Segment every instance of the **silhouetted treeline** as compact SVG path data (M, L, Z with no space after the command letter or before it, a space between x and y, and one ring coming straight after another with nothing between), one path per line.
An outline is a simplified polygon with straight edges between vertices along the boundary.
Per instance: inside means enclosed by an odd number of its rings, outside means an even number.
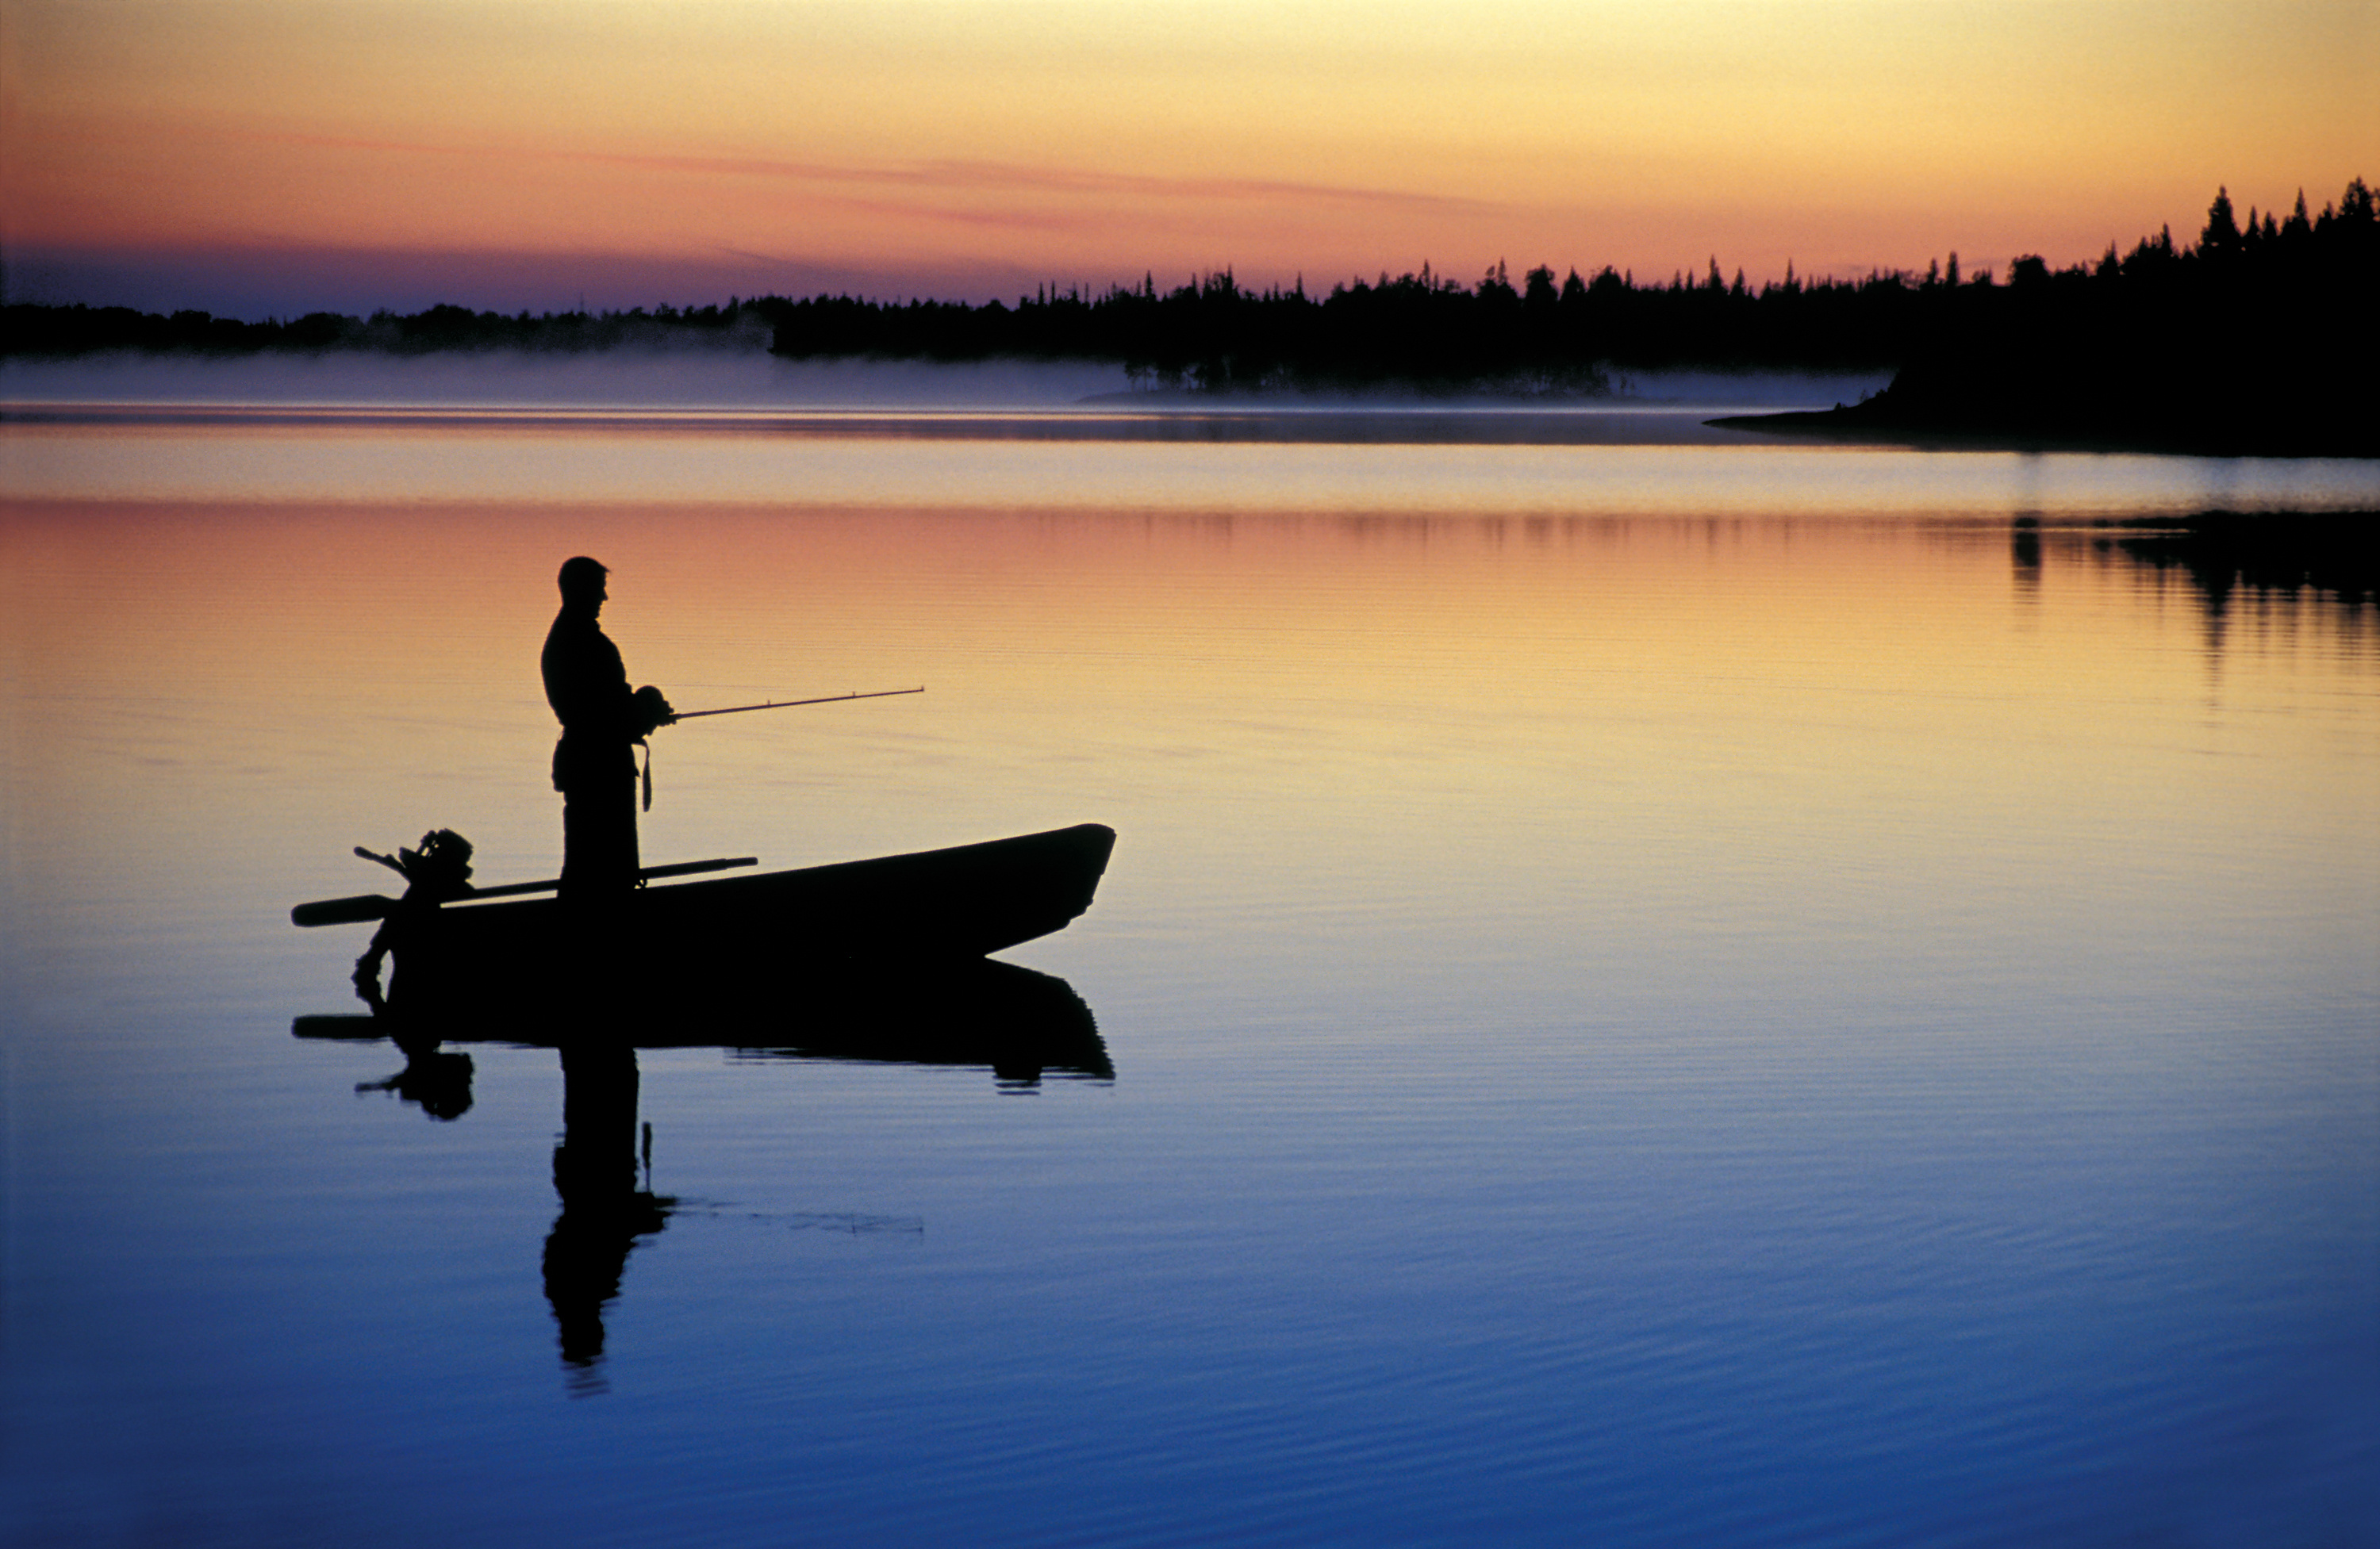
M1015 303L881 302L847 296L733 300L723 308L507 316L451 307L358 320L326 313L254 325L184 311L165 318L120 309L7 307L3 350L63 356L99 350L587 350L630 344L722 343L797 357L1058 358L1118 362L1136 386L1211 393L1402 388L1569 395L1601 392L1610 370L1670 367L1902 369L1886 393L1827 418L1829 429L2121 442L2203 449L2334 450L2371 440L2369 342L2380 319L2380 235L2372 191L2358 178L2334 206L2239 216L2220 192L2196 245L2176 244L2169 231L2057 272L2037 256L1962 276L1956 255L1925 273L1877 271L1852 280L1787 278L1755 286L1718 267L1648 284L1607 267L1590 276L1536 266L1515 284L1502 263L1471 284L1422 270L1331 286L1244 289L1228 270L1160 292L1153 278L1098 294L1044 286ZM2363 396L2319 390L2344 372Z
M1989 269L1962 277L1956 254L1924 275L1881 270L1854 280L1730 281L1713 259L1706 273L1647 285L1607 267L1590 278L1537 266L1514 285L1502 263L1471 286L1429 271L1339 285L1318 296L1304 286L1243 290L1229 270L1160 294L1153 280L1096 295L1044 288L1016 304L882 303L840 296L771 304L776 354L801 357L868 355L965 359L1002 356L1120 360L1136 383L1213 393L1402 385L1557 394L1597 390L1607 369L1688 366L1814 369L1906 366L1904 400L1925 397L1937 380L1962 385L1961 363L1983 350L2083 364L2070 386L2078 396L2114 388L2128 373L2110 354L2184 366L2179 380L2204 382L2211 366L2269 376L2315 354L2357 370L2380 289L2371 191L2358 179L2337 205L2309 216L2302 197L2288 220L2252 212L2242 227L2221 193L2198 247L2178 248L2168 231L2090 263L2053 272L2038 256L2018 259L2003 284Z
M2380 375L2373 367L2373 341L2380 336L2380 208L2360 177L2336 204L2310 216L2301 194L2289 216L2250 211L2243 224L2225 191L2218 191L2195 245L2177 244L2168 230L2120 256L2112 247L2098 262L2053 272L2038 257L2016 260L2007 284L1968 283L1938 315L1888 388L1867 402L1828 414L1772 417L1777 428L2216 453L2380 455Z
M1667 284L1643 284L1608 267L1590 279L1540 266L1514 284L1501 264L1472 286L1430 272L1353 282L1316 296L1302 287L1245 290L1227 270L1160 293L1152 279L1095 296L1047 287L1014 303L880 302L846 296L735 299L722 308L508 315L443 305L411 316L382 311L365 320L329 313L253 323L188 310L163 316L127 309L10 305L0 315L0 354L60 357L115 350L193 353L488 350L568 351L717 342L768 346L780 356L904 357L952 362L1000 357L1118 362L1136 385L1215 393L1402 383L1567 394L1601 389L1605 369L1687 365L1878 369L1897 362L1954 285L1941 278L1876 273L1853 282L1788 280L1756 288L1711 266L1706 277L1674 275Z
M293 320L248 322L191 309L156 315L128 308L14 304L0 309L0 355L66 357L109 351L233 355L277 352L368 351L405 355L456 350L591 351L627 346L674 346L700 342L756 349L768 340L775 321L763 302L732 300L724 307L509 315L442 304L408 316L383 310L364 318L318 311Z
M959 360L1000 356L1118 360L1136 385L1208 393L1356 390L1383 385L1562 395L1603 391L1609 369L1696 365L1788 369L1888 367L1901 356L1942 286L1880 272L1854 282L1787 280L1755 288L1723 276L1714 262L1706 279L1677 274L1669 284L1646 285L1607 267L1591 279L1538 266L1514 284L1502 263L1469 286L1429 270L1336 285L1320 296L1303 286L1244 289L1228 270L1161 293L1152 279L1097 295L1046 289L1009 305L889 304L825 296L791 304L775 332L774 351L797 357L876 354Z

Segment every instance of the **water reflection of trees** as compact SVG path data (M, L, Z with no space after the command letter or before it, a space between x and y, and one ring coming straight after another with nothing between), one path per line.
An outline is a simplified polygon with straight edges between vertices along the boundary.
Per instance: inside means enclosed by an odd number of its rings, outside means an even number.
M2201 611L2210 649L2220 649L2234 619L2325 620L2351 640L2372 641L2380 636L2380 512L2241 514L2217 510L2180 518L2143 518L2053 527L2032 516L2017 519L2010 535L2010 561L2021 590L2037 590L2044 565L2051 559L2104 568L2123 565L2151 575L2156 583L2186 586Z

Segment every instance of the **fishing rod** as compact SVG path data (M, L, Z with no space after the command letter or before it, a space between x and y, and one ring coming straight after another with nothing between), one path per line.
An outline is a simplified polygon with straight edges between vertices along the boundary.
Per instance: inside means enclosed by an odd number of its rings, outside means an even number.
M924 686L916 688L883 691L857 692L792 701L775 701L686 712L677 712L672 718L674 722L703 717L748 712L848 700L924 693Z
M924 693L924 685L910 689L850 693L793 701L771 701L747 705L674 713L657 725L668 725L692 719L857 699ZM650 812L652 801L651 756L650 743L646 743L647 751L640 774L641 809ZM639 691L639 699L648 695L658 696L658 690L650 688Z

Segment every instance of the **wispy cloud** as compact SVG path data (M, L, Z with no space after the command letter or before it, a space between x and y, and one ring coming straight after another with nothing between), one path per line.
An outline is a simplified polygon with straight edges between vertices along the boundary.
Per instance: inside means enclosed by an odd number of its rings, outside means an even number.
M321 148L484 160L492 155L711 176L750 178L828 188L908 188L966 195L1129 196L1162 202L1224 202L1485 214L1508 209L1498 202L1414 191L1268 179L1167 176L953 159L863 165L766 158L655 154L520 146L499 149L268 131L246 131L242 138ZM837 202L871 212L906 213L961 223L1066 229L1076 224L1067 218L1017 212L990 212L908 202L844 200Z

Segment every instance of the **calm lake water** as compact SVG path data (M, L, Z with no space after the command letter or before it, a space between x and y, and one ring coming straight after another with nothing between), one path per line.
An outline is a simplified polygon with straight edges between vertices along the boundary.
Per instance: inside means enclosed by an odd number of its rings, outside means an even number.
M1227 417L927 411L50 411L0 426L0 660L7 675L0 1526L10 1543L1817 1544L2336 1545L2380 1538L2380 616L2313 588L2217 587L2120 518L2232 511L2380 511L2372 465L1828 450L1703 432L1694 413ZM680 725L657 737L648 863L745 853L793 866L1097 820L1122 836L1092 912L1008 958L1072 986L1103 1038L1112 1075L790 1058L748 1028L667 1027L638 1059L655 1206L601 1312L601 1356L567 1361L545 1278L564 1085L552 1050L478 1044L463 1113L374 1089L404 1062L386 1043L292 1037L295 1018L358 1010L345 977L368 927L293 930L289 905L379 886L350 852L461 829L486 883L552 875L560 836L537 662L560 559L584 551L613 566L609 632L681 708L926 684L925 696Z

